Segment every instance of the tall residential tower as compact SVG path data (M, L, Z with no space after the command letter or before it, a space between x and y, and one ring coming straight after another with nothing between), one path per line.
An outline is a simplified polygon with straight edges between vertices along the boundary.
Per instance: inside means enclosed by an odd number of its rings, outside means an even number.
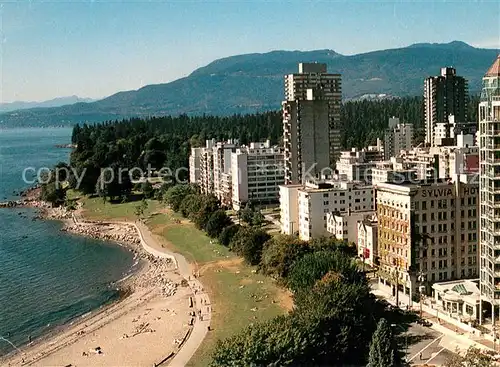
M326 64L314 63L299 63L299 73L285 75L285 100L282 104L283 108L283 121L285 156L285 184L292 184L303 183L310 178L318 178L324 170L334 166L336 156L340 150L340 125L341 87L341 76L337 74L328 74Z
M480 160L480 239L480 287L482 300L488 302L492 305L492 313L493 321L498 315L494 307L500 305L500 55L487 72L483 78L483 85L479 107L479 138Z
M462 77L456 75L456 69L449 67L441 68L441 75L437 76L432 76L425 79L424 86L425 120L425 126L426 130L425 143L431 146L436 146L437 144L435 137L437 124L448 124L449 115L454 115L457 122L467 122L467 81Z

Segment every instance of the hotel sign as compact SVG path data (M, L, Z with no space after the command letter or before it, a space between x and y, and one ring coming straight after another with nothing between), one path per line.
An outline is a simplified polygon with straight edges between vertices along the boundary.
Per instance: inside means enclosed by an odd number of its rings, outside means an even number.
M425 198L428 197L435 197L435 198L452 196L453 192L452 188L437 188L435 189L423 189L421 192L421 196Z

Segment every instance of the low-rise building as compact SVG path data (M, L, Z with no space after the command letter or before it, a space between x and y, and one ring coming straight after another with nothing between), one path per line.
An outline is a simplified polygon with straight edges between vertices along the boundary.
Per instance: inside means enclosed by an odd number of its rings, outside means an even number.
M352 212L343 213L335 212L328 213L326 218L327 224L327 231L334 237L339 240L343 240L352 243L356 244L358 237L358 222L368 218L372 217L375 212L372 210L369 211L357 212L350 213Z
M357 246L358 256L362 258L364 262L373 267L378 265L378 225L377 218L378 217L374 216L370 218L365 218L357 222Z
M464 280L458 280L446 282L441 282L433 284L432 287L435 302L438 309L449 314L451 316L457 318L462 322L470 322L475 320L479 320L481 299L480 298L479 279L468 279Z
M399 165L395 164L392 161L378 162L372 170L372 183L374 186L379 183L386 182L391 182L393 183L404 182L418 179L417 178L417 173L415 169L411 170L407 169L397 168Z
M322 182L307 182L306 185L284 185L280 187L281 229L282 233L291 234L298 230L299 237L304 240L308 240L312 238L332 235L327 228L327 213L338 213L346 215L350 213L373 211L375 207L373 186L358 182L332 181L324 181Z

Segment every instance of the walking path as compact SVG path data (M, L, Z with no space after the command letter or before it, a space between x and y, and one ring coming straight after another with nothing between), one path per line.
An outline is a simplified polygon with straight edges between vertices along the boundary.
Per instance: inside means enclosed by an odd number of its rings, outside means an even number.
M166 255L174 257L180 275L185 278L194 294L194 307L196 310L196 315L194 325L189 337L183 346L174 356L168 366L177 367L181 367L186 365L201 344L207 333L210 326L212 308L208 294L204 290L202 283L196 278L192 271L190 266L185 257L180 254L171 252L160 246L148 228L142 223L134 223L140 235L143 242L150 245L155 251L150 253L156 256L157 250L166 254ZM143 247L149 252L148 247Z

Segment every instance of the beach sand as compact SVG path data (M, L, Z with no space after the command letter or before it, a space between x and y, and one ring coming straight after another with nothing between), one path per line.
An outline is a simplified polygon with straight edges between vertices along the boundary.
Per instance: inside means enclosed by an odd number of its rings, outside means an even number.
M161 362L173 352L178 352L180 347L188 340L194 318L191 314L196 309L190 307L190 297L194 297L191 289L179 274L174 263L169 259L161 259L144 252L138 232L131 230L132 224L100 224L80 223L75 220L66 222L67 227L72 232L110 239L110 232L127 239L124 244L137 254L139 258L146 260L138 272L118 285L122 288L126 288L131 294L117 302L88 314L63 327L54 335L34 341L33 345L28 345L20 352L0 359L0 366L21 366L25 365L46 366L152 366Z

